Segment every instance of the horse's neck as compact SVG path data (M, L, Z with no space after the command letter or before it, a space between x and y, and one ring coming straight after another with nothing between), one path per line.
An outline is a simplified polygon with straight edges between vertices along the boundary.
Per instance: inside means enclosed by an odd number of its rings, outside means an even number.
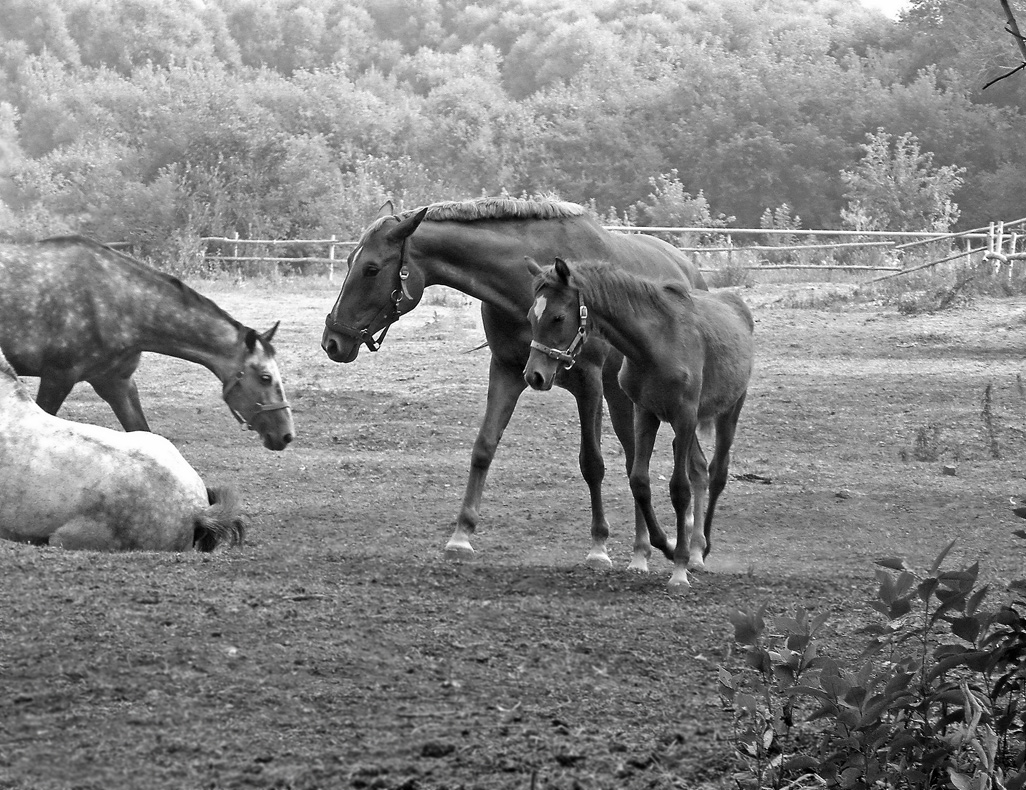
M660 325L669 322L668 317L660 315L655 310L638 307L625 309L623 301L608 299L604 290L591 287L586 282L581 289L581 300L607 340L622 353L633 361L646 364L650 361L653 341L659 341L673 337L672 327Z
M134 322L137 334L136 343L140 350L172 356L203 365L224 380L232 373L240 325L210 301L171 280L156 279L136 289L133 298Z
M413 252L424 269L425 285L443 285L453 288L514 315L525 316L532 302L531 275L524 260L527 251L523 238L501 232L499 223L488 223L488 233L484 231L485 222L464 223L427 221L423 223L410 240Z

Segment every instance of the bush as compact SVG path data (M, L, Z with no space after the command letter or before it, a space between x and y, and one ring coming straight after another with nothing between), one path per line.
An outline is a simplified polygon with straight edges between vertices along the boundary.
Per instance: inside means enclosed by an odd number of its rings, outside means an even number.
M871 605L884 619L866 628L868 643L854 662L828 656L818 635L827 618L800 607L766 627L765 607L733 617L735 636L746 665L738 670L719 669L720 693L734 717L734 743L744 769L735 777L740 787L824 786L842 788L954 788L958 790L1020 790L1026 786L1024 719L1026 708L1026 620L1023 613L1026 580L1011 583L1012 601L990 611L981 608L990 588L978 585L978 563L952 572L941 567L954 542L943 549L927 572L916 571L897 558L879 559L877 596Z

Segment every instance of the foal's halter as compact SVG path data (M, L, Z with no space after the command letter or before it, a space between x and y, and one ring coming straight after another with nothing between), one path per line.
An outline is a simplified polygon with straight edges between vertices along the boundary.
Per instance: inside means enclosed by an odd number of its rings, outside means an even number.
M332 331L365 344L370 351L374 352L378 351L391 325L396 322L401 315L399 305L404 299L413 300L406 283L409 277L409 267L406 260L406 246L408 237L404 237L400 247L400 264L398 272L399 286L391 292L388 303L379 310L363 328L352 327L333 319L331 313L326 316L325 326ZM369 329L382 316L385 320L385 324L376 340Z
M579 325L575 336L564 352L544 345L532 339L531 348L538 350L550 358L562 363L567 371L571 369L576 362L587 336L588 326L588 311L578 292L579 310Z
M232 414L245 429L256 430L251 423L262 413L290 409L290 404L284 399L278 402L264 404L259 402L255 403L256 407L247 419L240 411L227 404L227 398L230 391L240 385L245 375L244 369L240 369L223 384L222 396Z

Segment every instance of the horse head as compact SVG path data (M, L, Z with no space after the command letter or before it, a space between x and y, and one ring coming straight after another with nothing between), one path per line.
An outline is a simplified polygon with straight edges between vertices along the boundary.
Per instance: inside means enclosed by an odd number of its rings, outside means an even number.
M423 275L410 264L406 242L423 220L427 212L427 207L407 216L392 215L392 205L389 201L347 258L348 271L337 299L331 311L326 317L321 346L328 357L335 362L346 363L355 360L363 343L373 352L379 348L389 327L404 313L414 308L424 293Z
M275 351L271 341L278 327L278 323L262 334L248 327L240 327L237 349L235 373L224 382L223 398L236 418L248 429L258 431L267 449L282 450L294 439L295 430L290 406L286 400L281 377L275 358Z
M570 369L574 365L586 339L588 330L588 309L581 301L579 290L572 283L572 275L566 260L556 257L553 266L543 269L534 259L526 258L530 270L535 274L534 287L535 299L529 314L532 332L531 349L524 372L524 380L535 390L549 390L560 367Z

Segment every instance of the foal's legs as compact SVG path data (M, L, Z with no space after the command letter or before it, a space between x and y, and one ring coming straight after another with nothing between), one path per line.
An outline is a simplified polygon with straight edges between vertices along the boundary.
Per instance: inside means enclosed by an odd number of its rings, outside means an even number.
M705 546L702 557L707 556L712 547L711 534L713 516L717 501L727 482L731 448L735 435L737 425L746 396L744 393L729 411L716 419L716 444L714 456L710 468L709 500L704 523Z
M609 531L609 525L605 515L602 494L602 484L605 473L605 465L601 449L602 396L603 390L601 372L596 366L581 361L563 374L565 378L560 382L576 399L580 419L581 439L579 455L579 463L582 475L589 489L592 518L591 527L592 547L585 561L588 566L602 570L613 567L606 548Z
M669 582L670 587L691 588L687 570L691 554L691 530L699 513L699 504L693 494L691 476L692 470L692 460L701 455L695 432L695 421L686 419L682 425L674 425L675 439L673 446L674 456L673 470L670 481L670 496L676 515L677 541L673 551L674 569Z
M604 373L604 393L609 409L610 423L624 451L626 470L628 477L632 470L635 456L634 405L620 387L617 379L618 365L607 364ZM648 571L648 560L651 555L652 548L645 519L640 508L635 501L635 536L632 558L627 569L644 572Z
M705 566L704 562L706 539L703 528L703 516L709 490L709 469L705 454L702 449L698 438L696 435L688 461L688 476L692 490L692 501L687 526L690 538L688 566L689 570L704 570Z
M452 559L473 555L474 551L470 543L470 536L474 533L479 517L479 509L486 478L498 444L515 408L520 395L526 387L521 367L511 367L498 360L493 354L490 365L488 390L485 415L472 451L470 471L462 504L457 519L454 531L445 548L446 556Z
M629 478L630 485L636 504L642 513L647 526L651 545L662 552L669 559L673 559L673 553L668 544L666 535L660 526L652 504L650 473L650 462L660 421L656 415L636 405L634 411L635 455Z

